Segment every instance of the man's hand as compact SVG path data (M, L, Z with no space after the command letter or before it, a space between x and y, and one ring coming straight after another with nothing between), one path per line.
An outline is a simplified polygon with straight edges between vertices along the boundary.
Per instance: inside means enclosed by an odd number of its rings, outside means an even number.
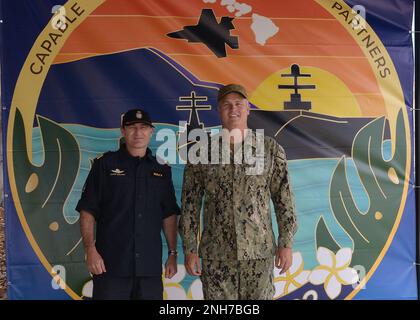
M291 267L293 258L292 257L292 249L290 248L278 248L276 253L275 266L280 269L280 274L284 273Z
M166 278L171 279L177 272L177 256L175 255L169 255L165 265L165 276Z
M199 276L201 275L201 270L200 259L198 255L193 253L190 253L185 256L185 266L187 271L190 275Z
M97 251L95 246L91 246L87 248L86 249L87 262L88 270L89 272L95 275L99 275L105 272L106 272L105 265L103 260L99 253Z

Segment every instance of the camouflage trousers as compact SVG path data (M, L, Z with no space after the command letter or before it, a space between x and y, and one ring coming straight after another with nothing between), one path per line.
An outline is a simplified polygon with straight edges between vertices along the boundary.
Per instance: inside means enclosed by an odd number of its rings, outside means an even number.
M204 300L272 300L274 293L273 276L274 258L266 258L268 259L244 260L212 260L202 259L202 270L201 279L203 290Z

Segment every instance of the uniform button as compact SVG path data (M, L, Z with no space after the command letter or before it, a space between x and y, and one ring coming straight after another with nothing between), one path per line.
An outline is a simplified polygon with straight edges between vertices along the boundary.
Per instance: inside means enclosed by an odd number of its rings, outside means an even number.
M142 214L140 212L138 215L138 218L142 218Z
M135 256L136 258L140 258L140 254L138 253L136 253Z

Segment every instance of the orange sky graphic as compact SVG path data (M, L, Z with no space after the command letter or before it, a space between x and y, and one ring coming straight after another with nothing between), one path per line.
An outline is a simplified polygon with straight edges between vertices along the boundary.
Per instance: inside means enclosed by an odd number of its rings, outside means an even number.
M54 63L62 63L102 54L106 54L151 46L163 52L182 65L201 80L223 84L235 82L245 85L249 92L253 92L263 81L275 72L289 67L294 63L304 66L318 67L335 75L345 84L354 95L364 116L381 116L385 114L384 102L374 75L368 61L350 34L325 10L312 0L252 0L242 1L252 6L253 12L233 20L235 28L230 34L239 37L239 49L235 50L227 47L227 58L218 58L202 43L189 43L185 40L169 38L166 34L183 28L183 26L197 24L202 8L212 8L219 22L221 16L235 16L220 4L220 0L213 4L205 3L201 0L189 1L159 0L108 0L90 15L70 37L57 57ZM256 43L255 36L251 29L252 13L268 17L279 27L280 31L263 46Z

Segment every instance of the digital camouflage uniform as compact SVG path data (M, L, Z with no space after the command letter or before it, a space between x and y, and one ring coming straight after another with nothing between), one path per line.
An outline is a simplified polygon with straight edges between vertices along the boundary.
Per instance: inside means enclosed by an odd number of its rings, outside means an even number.
M187 164L184 173L182 197L182 210L179 228L184 247L184 253L198 253L202 260L202 279L204 299L272 299L274 292L272 275L275 255L277 247L272 226L270 198L273 202L279 230L278 246L291 248L297 227L293 194L291 190L286 157L284 150L274 139L264 136L264 167L261 175L250 175L246 173L247 164L233 164L233 152L230 152L230 164ZM251 132L243 144L245 151L247 146L256 153L256 133ZM221 144L220 140L212 143L219 143L220 148L219 155L226 151L229 155L229 144ZM203 222L200 229L200 214L204 196Z

